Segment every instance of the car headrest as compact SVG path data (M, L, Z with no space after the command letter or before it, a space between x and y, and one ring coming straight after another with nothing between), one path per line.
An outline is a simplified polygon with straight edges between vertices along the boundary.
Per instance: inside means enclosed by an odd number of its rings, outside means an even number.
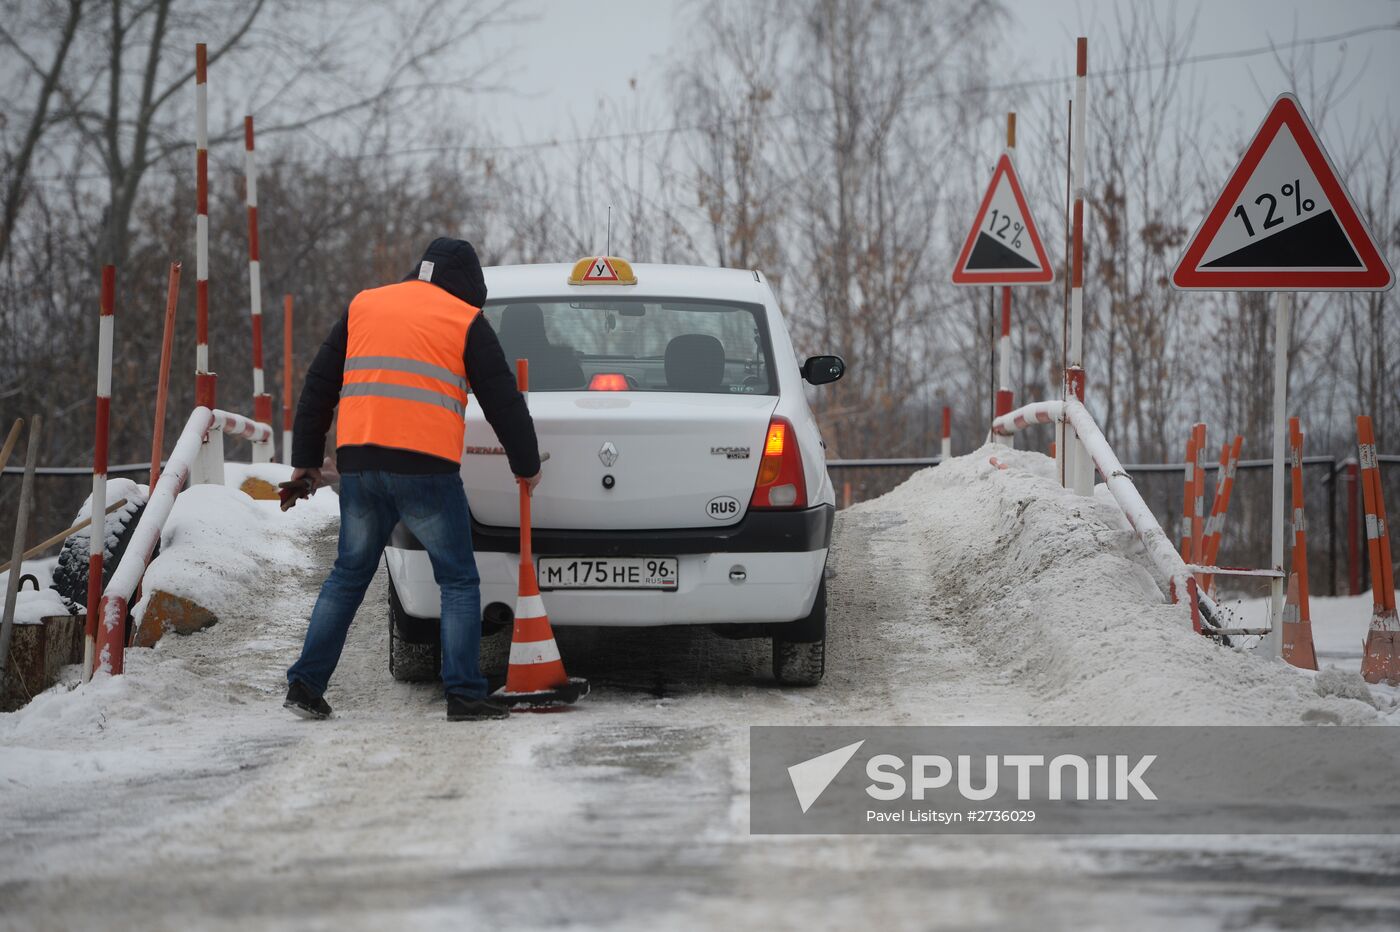
M503 310L499 335L501 340L518 341L524 343L547 343L542 310L538 304L527 303L509 305Z
M670 339L665 352L665 371L668 388L677 391L711 392L718 389L723 383L726 359L724 347L716 337L703 334L686 334Z

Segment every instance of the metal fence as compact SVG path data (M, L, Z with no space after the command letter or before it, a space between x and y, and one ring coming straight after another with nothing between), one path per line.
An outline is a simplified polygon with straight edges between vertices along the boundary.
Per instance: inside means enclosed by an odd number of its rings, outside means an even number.
M1327 456L1307 456L1303 462L1308 551L1312 589L1315 594L1336 595L1367 591L1370 577L1359 483L1349 481L1346 465L1353 460ZM1227 566L1268 567L1270 558L1272 463L1268 460L1240 460L1237 471L1218 562ZM938 465L940 457L893 459L836 459L828 460L839 508L880 496L906 481L917 470ZM1137 487L1165 529L1180 539L1185 468L1182 463L1125 464ZM1400 455L1380 455L1379 460L1385 500L1391 507L1392 524L1400 523ZM1221 578L1216 581L1231 595L1257 595L1243 582ZM1209 462L1205 509L1208 516L1219 464Z

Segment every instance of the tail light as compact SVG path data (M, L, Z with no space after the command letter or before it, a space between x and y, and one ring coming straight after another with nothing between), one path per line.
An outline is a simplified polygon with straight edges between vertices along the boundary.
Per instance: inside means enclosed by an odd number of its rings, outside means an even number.
M802 508L806 506L805 480L798 443L791 424L784 418L774 417L771 421L766 435L756 483L750 506L757 509Z
M597 373L592 377L588 386L588 391L628 391L627 377L619 373Z

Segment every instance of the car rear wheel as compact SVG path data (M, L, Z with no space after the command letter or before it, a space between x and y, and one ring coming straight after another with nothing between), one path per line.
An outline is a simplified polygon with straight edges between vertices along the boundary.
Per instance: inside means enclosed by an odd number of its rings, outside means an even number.
M820 584L811 612L807 617L779 628L783 633L772 637L772 664L774 676L781 685L810 687L818 685L824 675L827 602L825 578Z
M417 643L407 640L404 633L412 626L420 626L431 620L413 618L405 613L391 580L389 587L389 667L392 678L400 682L430 682L439 678L441 669L440 646L436 638L429 643Z
M512 638L512 629L508 627L488 635L484 633L480 643L479 662L479 669L483 677L493 684L497 681L503 682L507 675Z
M391 676L399 682L433 682L441 676L440 619L411 616L406 614L391 580L389 587L390 644L389 659ZM507 622L503 627L495 627L490 634L484 633L480 642L479 667L481 674L490 681L505 681L512 639L512 626Z

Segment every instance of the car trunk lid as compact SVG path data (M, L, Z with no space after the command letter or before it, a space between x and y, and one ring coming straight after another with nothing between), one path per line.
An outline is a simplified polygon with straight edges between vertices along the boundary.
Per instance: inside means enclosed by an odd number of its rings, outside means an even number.
M534 527L546 529L666 529L732 525L744 517L752 495L765 435L778 398L770 395L616 392L535 392L528 397L541 451L549 456L531 505ZM518 527L518 501L515 485L499 442L476 404L469 407L462 477L475 519L490 526ZM605 487L606 476L611 476L612 488Z

